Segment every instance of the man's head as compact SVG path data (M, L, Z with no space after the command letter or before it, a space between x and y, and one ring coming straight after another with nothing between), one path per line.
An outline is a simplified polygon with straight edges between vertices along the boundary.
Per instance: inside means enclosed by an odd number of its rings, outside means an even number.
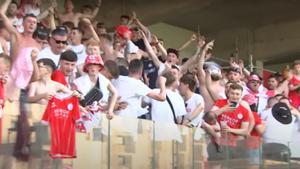
M11 64L11 58L3 53L1 53L0 56L0 74L5 74L9 72Z
M300 73L300 60L295 60L293 63L293 69L294 73L299 75Z
M31 33L33 34L37 27L37 17L35 15L31 14L28 14L23 17L23 21L24 33Z
M239 68L234 67L230 67L228 71L227 76L228 81L233 82L240 82L241 78L241 72Z
M262 82L262 79L259 77L260 76L254 73L252 73L249 77L248 79L247 86L250 90L254 92L258 92L260 86Z
M100 48L99 44L100 46L99 42L98 42L94 40L89 40L87 44L86 45L86 51L87 55L100 55Z
M64 6L66 14L67 13L69 13L73 11L74 7L72 0L66 0Z
M40 76L43 77L49 75L51 75L54 70L56 69L56 65L55 64L51 59L47 58L42 58L44 59L39 59L37 62L39 68Z
M106 28L105 27L104 23L100 22L101 23L97 23L96 28L96 32L98 35L98 36L102 34L106 34L107 32Z
M180 78L180 80L179 91L181 95L185 95L189 92L193 92L195 89L196 85L196 81L193 74L189 73L188 73L184 75Z
M174 76L175 76L178 81L179 81L180 75L180 69L178 65L174 64L175 65L172 65L170 70Z
M117 79L119 77L120 71L119 73L119 68L116 62L111 60L107 60L104 64L104 71L106 72L105 74L107 78L111 80L113 79Z
M113 37L112 39L111 35L107 34L101 34L99 37L102 44L99 45L101 46L105 45L108 46L106 45L111 46L113 45Z
M175 49L169 48L167 49L167 53L166 62L167 62L171 64L177 64L179 61L179 52Z
M283 97L279 99L280 104L281 103L285 103L288 107L291 107L291 103L290 99L284 96Z
M130 17L127 15L121 15L120 18L121 25L128 25L129 19L130 21Z
M83 71L89 74L89 75L93 75L95 76L103 69L104 65L103 61L101 57L102 56L96 55L88 55L86 58L85 63L83 69Z
M84 32L80 29L78 28L73 28L71 31L70 36L69 34L69 39L72 45L76 45L81 44L81 42L83 35Z
M142 61L137 59L133 59L129 64L129 75L139 75L137 76L142 77L143 69L143 63Z
M227 96L229 100L230 101L235 102L239 102L241 99L243 90L242 86L241 86L238 84L234 83L230 85L228 90L228 94Z
M60 69L65 76L69 76L73 73L76 66L77 58L78 60L76 53L70 50L68 50L62 53L61 54L59 62L60 68Z
M18 12L18 6L17 2L13 1L9 4L7 11L7 15L10 16L16 16Z
M171 71L167 71L161 75L166 78L166 82L165 86L167 87L171 87L175 86L173 87L177 86L176 79L176 78Z
M84 15L92 15L93 7L91 5L87 4L88 5L83 5L81 11Z
M269 77L267 81L267 87L269 90L273 90L277 88L279 84L279 82L276 77L276 76L273 75Z
M68 35L67 28L63 26L60 26L51 32L51 35L49 39L49 44L52 50L55 54L60 54L64 51L67 46L68 42L67 41Z
M48 40L49 36L49 30L45 29L47 28L42 27L38 27L33 34L33 38L39 43L42 48L43 49L49 46Z

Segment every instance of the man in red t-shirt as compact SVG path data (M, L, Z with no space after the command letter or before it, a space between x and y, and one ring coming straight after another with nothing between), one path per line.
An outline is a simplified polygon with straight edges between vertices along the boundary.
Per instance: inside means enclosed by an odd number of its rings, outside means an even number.
M74 77L74 70L76 67L76 63L78 59L77 54L69 49L61 54L59 62L59 68L52 73L51 78L52 80L60 83L64 85L65 85L72 90L75 90L76 88L75 84L73 83Z
M214 112L217 116L217 121L220 123L224 138L226 133L227 135L227 142L226 139L222 139L221 144L226 145L233 147L237 146L236 145L236 142L240 136L241 138L247 135L247 133L249 125L249 114L247 109L240 104L240 102L242 95L243 90L242 86L239 85L234 83L235 84L230 85L228 92L228 99L224 99L216 101L211 111Z
M58 96L54 96L48 103L47 107L42 118L42 122L47 124L48 123L50 124L51 134L51 145L50 156L53 158L76 158L75 143L75 137L76 123L80 122L79 103L78 98L74 97L59 98Z

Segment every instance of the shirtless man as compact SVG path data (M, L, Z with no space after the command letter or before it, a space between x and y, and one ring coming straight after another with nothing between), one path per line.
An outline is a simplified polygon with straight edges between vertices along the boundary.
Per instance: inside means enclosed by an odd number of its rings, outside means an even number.
M30 84L29 88L28 97L28 102L31 103L47 104L49 99L53 97L57 92L62 92L68 94L72 94L72 91L62 84L51 80L51 75L54 70L55 70L56 66L54 62L50 59L46 58L44 58L37 61L41 78L37 81L34 82Z
M31 59L30 57L33 50L36 52L41 48L40 44L35 41L32 36L37 26L37 18L32 15L26 15L23 19L23 23L24 31L20 34L5 14L9 4L11 3L11 0L7 0L0 8L0 15L3 21L5 26L11 35L11 45L12 49L11 55L12 61L11 80L11 84L8 86L11 88L6 90L10 90L10 96L13 96L17 98L9 98L16 101L19 95L16 89L25 89L28 85L30 81L35 81L38 77L37 65L34 58Z
M64 9L65 7L65 12L62 14L58 14L58 16L60 23L63 23L69 21L74 22L75 26L77 26L80 18L82 18L86 17L92 19L94 19L96 16L98 12L102 2L102 0L98 0L96 7L93 11L91 15L81 13L77 13L73 12L74 6L72 0L65 0Z

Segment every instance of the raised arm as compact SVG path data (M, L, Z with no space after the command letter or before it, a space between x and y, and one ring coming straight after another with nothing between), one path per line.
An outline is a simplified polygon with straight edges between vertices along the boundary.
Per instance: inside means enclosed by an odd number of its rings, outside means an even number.
M165 85L166 81L166 78L162 76L160 76L159 79L160 92L159 94L153 91L151 91L151 92L147 94L147 96L153 99L160 101L165 101L166 99L166 89Z
M180 47L176 50L181 51L191 44L191 43L197 39L197 35L195 34L191 34L193 35L189 38L191 39L189 39L180 46Z
M7 0L1 5L0 10L0 14L3 21L5 25L5 26L9 32L16 36L20 34L19 33L15 27L14 27L9 19L6 15L7 10L9 5L12 1L13 0Z
M165 60L167 56L167 51L164 46L160 43L157 37L158 36L156 36L152 34L152 42L155 43L158 48L158 49L161 54L162 59Z
M92 35L94 39L95 40L99 42L100 42L100 39L95 30L92 23L91 24L91 20L87 18L82 18L82 22L83 20L85 22L92 33Z
M198 40L197 50L196 51L194 55L189 59L188 60L188 61L183 64L181 68L181 73L184 74L188 69L189 68L196 64L197 63L197 59L200 53L201 53L201 49L204 45L205 43L204 38L200 37ZM212 48L213 44L213 40L212 42L210 42L208 47ZM206 50L205 53L207 52ZM204 64L204 61L203 62Z
M102 0L98 0L96 7L93 11L91 17L91 19L94 19L97 15L102 4Z
M146 46L146 49L149 54L151 58L154 63L154 65L157 67L155 68L159 68L161 62L160 61L157 56L154 52L145 34L143 34L145 33L141 31L141 32L145 46Z

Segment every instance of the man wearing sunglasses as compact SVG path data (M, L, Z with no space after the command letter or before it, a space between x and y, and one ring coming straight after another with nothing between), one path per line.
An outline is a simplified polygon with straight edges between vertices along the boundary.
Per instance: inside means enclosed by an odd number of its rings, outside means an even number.
M66 27L62 26L58 26L55 30L52 31L48 40L49 42L49 47L44 48L39 54L38 57L38 59L47 58L51 59L56 65L57 67L61 53L65 51L67 47L68 42L67 44L68 33Z

